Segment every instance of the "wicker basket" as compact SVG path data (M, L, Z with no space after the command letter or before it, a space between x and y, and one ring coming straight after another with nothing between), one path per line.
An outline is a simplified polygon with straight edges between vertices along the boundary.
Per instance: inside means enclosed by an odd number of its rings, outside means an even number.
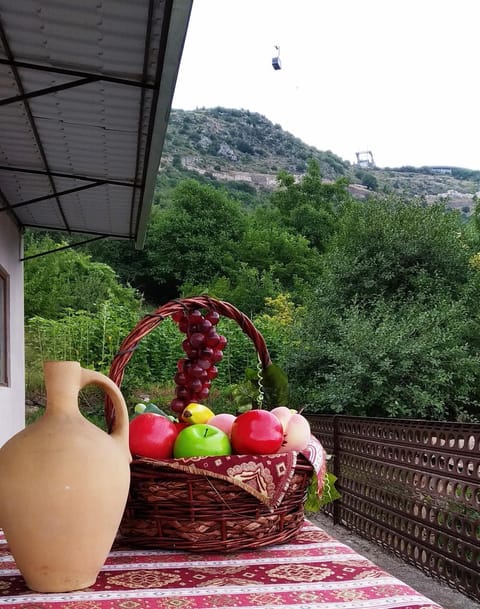
M167 464L146 458L134 458L131 465L131 480L129 498L119 530L119 538L122 542L136 547L186 550L196 552L229 552L285 542L295 536L304 519L304 503L313 471L312 465L302 455L298 455L292 479L280 505L273 510L245 490L223 479L172 469ZM254 344L261 366L265 369L271 362L264 339L247 317L231 304L206 297L193 297L169 302L143 318L124 340L111 365L110 377L120 388L126 366L139 342L167 317L180 310L209 309L235 321ZM107 398L105 409L107 423L111 426L115 413Z

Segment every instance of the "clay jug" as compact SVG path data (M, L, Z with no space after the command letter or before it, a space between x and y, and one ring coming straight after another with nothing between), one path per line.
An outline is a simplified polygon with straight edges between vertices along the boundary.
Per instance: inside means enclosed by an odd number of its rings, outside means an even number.
M44 370L47 401L44 415L11 438L0 450L0 521L14 559L29 589L41 592L62 592L85 588L93 584L110 551L124 511L130 483L130 455L128 443L128 414L123 396L115 383L101 373L81 368L78 362L56 361L44 363ZM108 434L84 418L78 407L78 392L87 384L98 384L108 395L115 407L115 420L112 432Z

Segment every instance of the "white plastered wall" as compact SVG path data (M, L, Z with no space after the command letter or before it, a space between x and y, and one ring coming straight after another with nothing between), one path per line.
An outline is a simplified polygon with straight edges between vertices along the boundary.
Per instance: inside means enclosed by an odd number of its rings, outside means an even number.
M7 347L8 377L6 386L0 385L0 446L4 444L8 439L24 427L25 423L25 375L24 352L24 302L23 279L23 264L20 260L23 246L21 234L15 224L6 213L0 213L0 268L8 276L7 289L7 332L8 342Z

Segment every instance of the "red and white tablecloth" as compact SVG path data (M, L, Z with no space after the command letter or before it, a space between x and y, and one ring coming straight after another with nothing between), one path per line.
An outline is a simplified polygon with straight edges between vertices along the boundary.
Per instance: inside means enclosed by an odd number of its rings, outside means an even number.
M147 551L116 547L110 554L94 586L78 592L41 594L28 591L10 554L5 540L0 531L0 607L31 609L220 609L242 608L273 609L280 607L287 609L443 609L314 525L306 522L294 543L232 554L196 554L173 551Z

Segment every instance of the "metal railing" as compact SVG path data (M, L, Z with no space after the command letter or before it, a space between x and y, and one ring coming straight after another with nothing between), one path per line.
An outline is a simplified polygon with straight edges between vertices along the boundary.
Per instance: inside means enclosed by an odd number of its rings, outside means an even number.
M430 576L438 578L472 598L480 601L480 425L416 420L385 419L339 416L307 415L314 434L332 457L329 466L338 479L336 485L342 497L325 508L325 512L337 523L393 552L405 561L418 567Z

